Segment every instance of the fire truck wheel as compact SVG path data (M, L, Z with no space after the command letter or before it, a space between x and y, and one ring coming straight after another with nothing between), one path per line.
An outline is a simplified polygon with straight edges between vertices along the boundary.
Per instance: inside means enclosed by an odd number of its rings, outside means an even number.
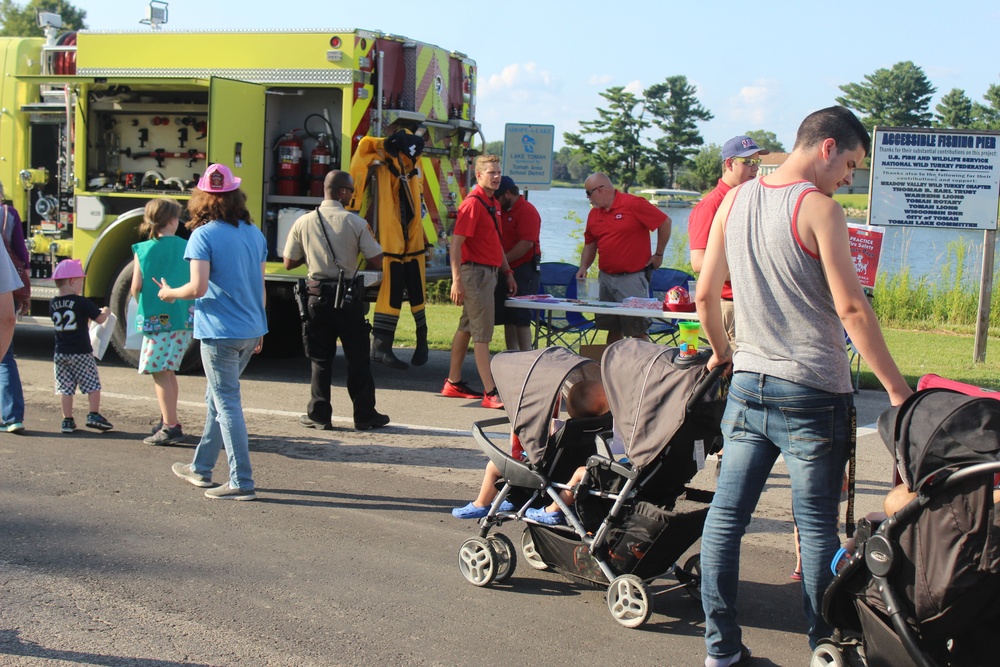
M129 365L138 368L139 350L126 349L127 327L135 325L128 316L128 310L129 302L133 300L130 291L133 272L133 260L128 260L119 270L113 282L107 304L116 317L117 321L111 337L111 345L119 356ZM196 372L201 368L200 349L199 341L194 340L185 355L179 372L184 373Z

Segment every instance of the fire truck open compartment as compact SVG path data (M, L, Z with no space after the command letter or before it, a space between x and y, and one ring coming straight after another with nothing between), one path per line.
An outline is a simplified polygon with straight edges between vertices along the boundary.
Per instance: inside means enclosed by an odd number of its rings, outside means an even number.
M86 169L86 192L123 192L154 195L169 193L184 195L205 169L208 108L208 93L204 90L164 89L136 89L126 86L111 86L104 89L92 89L88 94L87 120L90 130L87 134Z
M302 173L308 171L308 158L317 146L319 135L325 135L330 138L331 168L341 168L342 130L340 125L343 112L343 91L338 88L306 88L302 87L284 88L272 87L267 89L265 115L265 145L272 154L264 164L264 181L270 185L267 198L268 203L313 203L308 193L308 179L304 177L298 188L299 194L282 196L277 193L277 156L273 154L278 141L291 131L301 143ZM304 201L289 201L286 197L308 198Z

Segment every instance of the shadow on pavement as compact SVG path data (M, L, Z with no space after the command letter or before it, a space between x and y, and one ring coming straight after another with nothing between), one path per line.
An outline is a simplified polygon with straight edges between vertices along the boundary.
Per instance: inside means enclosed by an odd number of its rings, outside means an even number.
M76 664L95 665L102 665L110 667L123 667L127 665L131 667L169 667L173 666L200 667L212 667L205 663L180 662L164 660L159 658L144 658L104 655L74 651L50 649L33 642L21 640L17 630L0 630L0 654L15 656L36 657L54 660L60 660Z

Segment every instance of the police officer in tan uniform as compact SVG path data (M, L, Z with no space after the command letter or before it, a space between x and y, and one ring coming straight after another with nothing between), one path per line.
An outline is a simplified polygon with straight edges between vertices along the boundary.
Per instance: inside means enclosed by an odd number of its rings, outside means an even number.
M334 170L327 174L324 183L324 200L315 211L302 216L292 225L283 252L285 269L291 269L306 263L309 272L307 318L303 326L306 354L311 362L311 394L307 414L300 417L301 426L323 430L332 430L330 394L333 361L339 338L347 364L347 389L352 400L355 429L362 430L381 427L389 423L389 417L376 411L375 388L368 355L370 326L365 319L363 290L343 303L337 303L338 281L343 292L359 268L358 255L364 255L368 267L379 271L382 261L382 250L364 219L346 210L344 206L352 197L355 184L346 171Z

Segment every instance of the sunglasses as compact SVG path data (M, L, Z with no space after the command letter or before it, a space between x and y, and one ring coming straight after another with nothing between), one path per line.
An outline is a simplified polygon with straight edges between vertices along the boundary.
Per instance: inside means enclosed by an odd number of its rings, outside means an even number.
M735 157L731 159L735 162L740 162L748 166L753 167L758 167L762 164L762 160L758 158Z
M596 192L605 186L602 184L603 185L599 185L594 188L589 190L585 190L586 196L587 198L591 198L592 194Z

